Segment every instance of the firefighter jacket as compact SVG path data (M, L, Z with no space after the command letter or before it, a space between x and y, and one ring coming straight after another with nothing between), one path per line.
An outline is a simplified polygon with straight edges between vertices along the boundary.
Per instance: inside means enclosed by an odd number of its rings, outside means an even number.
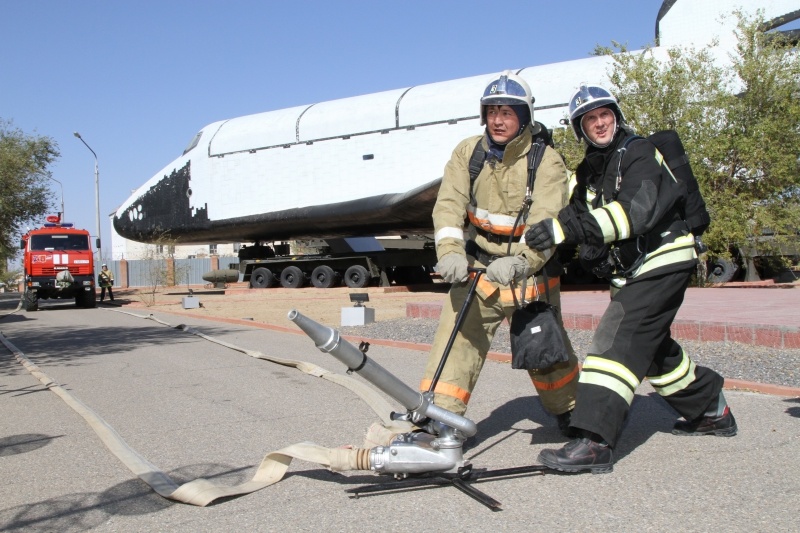
M433 213L436 249L438 258L450 253L466 254L465 246L471 240L482 253L480 262L486 265L485 257L502 257L508 255L509 239L525 199L528 176L528 153L531 149L532 133L530 124L524 131L506 145L502 160L492 159L488 155L488 142L486 135L467 138L455 148L445 170ZM524 233L531 225L546 218L553 218L568 201L568 175L561 156L550 147L546 147L536 173L532 197L533 202L526 220L521 220L514 231L511 255L523 255L528 261L532 272L538 272L554 253L555 248L543 252L530 249L524 242ZM470 184L469 165L473 150L478 142L482 142L487 150L487 160L474 182ZM486 283L495 289L499 286L485 280L483 294L487 293Z
M576 183L569 205L560 212L558 218L562 226L567 228L573 242L581 243L582 255L601 259L610 265L609 277L614 285L620 287L634 280L693 267L697 260L693 237L683 219L682 211L685 195L660 153L648 139L633 139L622 152L620 148L631 133L621 128L610 145L602 149L590 146L576 171Z
M113 286L113 273L109 270L101 270L98 274L98 283L100 287L109 287Z

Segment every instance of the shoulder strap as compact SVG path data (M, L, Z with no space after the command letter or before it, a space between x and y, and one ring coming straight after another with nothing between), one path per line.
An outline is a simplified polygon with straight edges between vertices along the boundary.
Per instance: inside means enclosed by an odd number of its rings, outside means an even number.
M528 153L528 178L525 197L523 203L514 223L509 240L507 253L510 255L515 231L518 225L525 222L532 202L533 188L536 176L536 172L541 162L546 147L543 141L539 138L535 138Z
M477 143L473 150L469 163L470 184L474 183L475 180L482 169L486 158L486 153L481 138Z
M621 163L628 146L632 141L639 139L644 139L644 137L637 135L632 135L625 139L622 146L617 150L620 154L618 161L617 171L617 175L614 193L613 197L615 200L620 190L622 177L621 172Z
M528 178L526 194L526 199L530 199L532 195L536 172L541 162L546 149L545 142L539 138L535 138L532 143L531 147L528 154Z

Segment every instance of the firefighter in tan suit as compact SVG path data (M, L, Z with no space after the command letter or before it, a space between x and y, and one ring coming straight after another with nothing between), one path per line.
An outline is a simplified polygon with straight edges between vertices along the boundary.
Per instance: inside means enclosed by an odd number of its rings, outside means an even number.
M546 293L542 269L546 268L550 303L560 307L559 268L551 258L556 248L541 251L531 250L524 242L524 233L533 224L557 214L568 202L568 174L561 156L547 145L535 175L531 207L527 219L513 227L524 201L528 179L528 154L535 136L541 133L542 125L533 120L532 96L528 84L521 78L507 70L487 86L480 104L481 125L486 125L486 134L465 139L455 149L446 167L433 214L439 274L452 286L445 304L420 389L427 392L468 291L468 267L487 267L486 275L479 280L476 297L469 308L435 389L435 404L458 414L464 413L497 329L504 319L510 319L515 307L512 290L525 286L527 301L535 298L534 282L542 295ZM562 432L568 430L579 370L578 363L567 338L570 354L569 360L546 369L528 371L545 409L556 416ZM483 166L473 183L470 176L469 166L476 143L482 143L486 156ZM509 239L514 242L508 255Z

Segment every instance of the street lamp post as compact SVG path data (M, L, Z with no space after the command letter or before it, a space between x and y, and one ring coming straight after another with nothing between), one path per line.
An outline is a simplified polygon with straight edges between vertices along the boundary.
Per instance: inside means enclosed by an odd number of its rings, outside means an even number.
M64 198L63 185L60 181L55 179L50 176L46 176L50 179L54 181L60 185L61 189L61 221L65 220L64 202Z
M73 134L93 153L95 160L95 185L96 207L96 230L97 238L96 242L97 256L96 264L98 267L101 263L101 249L100 208L99 185L99 171L97 155L81 136L77 131Z

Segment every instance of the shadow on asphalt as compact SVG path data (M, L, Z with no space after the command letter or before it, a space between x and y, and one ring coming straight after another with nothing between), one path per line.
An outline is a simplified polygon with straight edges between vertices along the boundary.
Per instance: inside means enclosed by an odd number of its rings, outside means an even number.
M785 412L791 416L796 418L800 418L800 406L795 407L793 406L787 408ZM800 404L800 398L793 398L784 400L786 402Z
M473 459L494 445L490 442L523 420L531 420L540 426L533 429L519 430L531 434L531 445L551 444L558 449L569 440L559 431L555 417L546 412L535 395L524 397L516 398L495 409L489 416L477 423L478 432L474 438L467 441L465 448L475 452L469 459ZM656 433L670 433L678 415L655 392L648 395L637 395L630 409L626 423L614 453L616 462L621 459L643 444ZM532 453L529 464L536 463L536 456Z
M63 437L64 435L51 436L42 434L19 434L0 438L0 457L4 457L22 454L34 451L47 445L57 438ZM7 391L0 391L1 394Z
M11 342L36 364L67 364L71 366L82 364L97 355L129 351L138 346L169 346L177 343L196 342L197 337L146 319L131 317L128 325L124 327L108 327L104 325L107 315L101 311L91 310L80 310L84 312L96 313L95 325L79 328L54 328L46 318L49 313L75 312L74 304L48 307L35 312L10 315L0 322L0 331L8 337ZM11 375L20 371L20 364L9 353L9 357L0 357L0 375ZM204 326L203 333L212 336L223 335L236 329L236 327L212 327ZM22 327L17 326L11 335L2 329L8 324L23 321L27 323ZM0 346L0 354L8 353L4 346Z

